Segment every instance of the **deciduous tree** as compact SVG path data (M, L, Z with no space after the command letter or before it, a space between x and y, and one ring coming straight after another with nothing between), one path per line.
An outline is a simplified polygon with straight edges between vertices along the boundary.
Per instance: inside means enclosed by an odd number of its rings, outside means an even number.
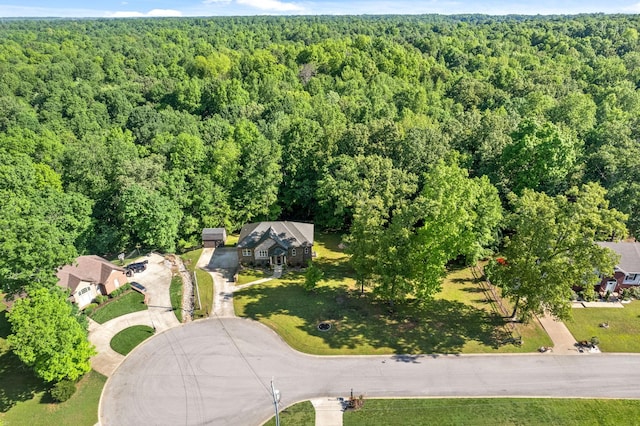
M513 316L526 320L534 314L542 313L546 310L556 317L566 320L570 315L570 299L572 286L594 286L599 279L595 270L607 275L612 273L617 258L610 250L599 247L595 241L620 238L626 236L624 224L625 215L608 207L608 203L605 199L605 190L597 184L587 184L579 189L574 187L564 195L553 197L527 189L522 195L512 200L513 212L509 217L509 227L514 234L506 238L502 256L498 261L492 261L486 268L487 276L493 283L501 288L503 296L512 300L514 305Z
M96 354L94 347L88 342L86 326L77 315L61 290L57 288L50 289L38 288L29 292L28 297L17 300L14 304L9 315L12 333L8 338L9 345L14 353L28 366L34 369L35 373L44 380L48 382L57 382L65 379L76 380L91 369L89 359Z

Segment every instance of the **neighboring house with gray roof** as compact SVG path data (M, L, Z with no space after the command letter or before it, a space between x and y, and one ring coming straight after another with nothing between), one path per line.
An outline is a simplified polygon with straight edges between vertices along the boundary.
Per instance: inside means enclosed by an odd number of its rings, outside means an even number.
M57 273L58 281L58 286L69 290L71 300L81 309L90 304L97 295L107 295L116 289L128 282L127 277L123 268L117 266L101 257L92 255L78 257L72 265L66 265L59 269Z
M281 221L277 222L262 222L247 224L241 230L237 246L238 260L240 264L254 264L264 266L283 265L302 266L306 265L313 255L314 234L314 225L309 223Z
M597 242L599 246L608 248L612 250L621 257L614 270L614 277L603 277L598 290L605 292L618 292L625 288L640 286L640 243L636 242Z

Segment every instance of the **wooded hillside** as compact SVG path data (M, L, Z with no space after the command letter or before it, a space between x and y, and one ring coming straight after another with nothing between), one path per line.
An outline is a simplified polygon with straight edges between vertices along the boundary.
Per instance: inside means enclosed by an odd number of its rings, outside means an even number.
M0 21L0 265L2 275L25 281L34 277L11 275L10 271L39 270L68 261L76 252L113 253L134 248L172 250L197 242L202 227L225 226L234 231L247 221L281 218L315 221L317 227L349 229L360 190L388 199L400 196L414 199L424 192L425 178L442 162L457 162L472 178L487 177L502 199L529 189L556 196L579 184L598 181L606 190L610 205L629 215L628 228L640 236L640 49L638 16L584 16L574 17L395 16L391 17L250 17L246 18Z

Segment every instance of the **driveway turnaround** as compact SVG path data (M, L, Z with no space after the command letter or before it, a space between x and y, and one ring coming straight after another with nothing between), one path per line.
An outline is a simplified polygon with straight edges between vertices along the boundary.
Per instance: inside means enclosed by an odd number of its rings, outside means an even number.
M155 328L157 333L180 325L172 309L170 298L171 269L164 262L164 258L157 254L150 254L147 258L149 267L143 272L135 275L131 280L139 282L147 288L147 296L148 310L140 311L115 318L101 325L90 320L89 331L89 339L96 347L98 354L91 359L92 368L106 376L110 376L124 358L122 355L112 350L110 346L110 342L114 335L122 330L135 325L145 325Z
M241 318L210 318L168 330L146 341L132 352L109 379L103 391L99 415L102 426L151 424L156 425L258 425L274 414L270 385L271 379L281 394L282 406L314 398L348 396L353 388L354 395L369 397L481 397L486 396L628 398L640 398L640 354L583 354L579 356L567 356L543 354L521 355L460 355L324 356L310 356L293 351L271 330L259 323Z

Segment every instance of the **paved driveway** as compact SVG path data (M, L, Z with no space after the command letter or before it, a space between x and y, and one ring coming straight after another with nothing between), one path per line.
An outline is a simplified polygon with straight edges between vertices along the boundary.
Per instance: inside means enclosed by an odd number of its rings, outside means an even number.
M632 354L586 354L578 356L564 356L548 354L518 355L418 356L379 356L325 357L305 355L292 350L271 330L254 321L238 318L211 318L166 331L145 342L129 355L106 384L101 398L100 419L103 425L257 425L271 416L273 409L269 383L273 376L284 406L303 400L328 396L347 396L352 387L356 395L362 394L366 397L467 396L524 396L640 398L640 356Z
M124 357L111 349L110 342L114 335L126 328L136 325L147 325L155 328L159 332L180 325L171 307L169 290L172 274L170 267L165 262L164 258L157 254L152 254L143 259L148 260L147 268L144 272L136 274L128 280L137 281L146 287L148 299L148 310L136 312L115 318L101 325L91 320L89 330L89 339L96 347L98 354L91 359L92 368L104 375L110 376L122 361Z

